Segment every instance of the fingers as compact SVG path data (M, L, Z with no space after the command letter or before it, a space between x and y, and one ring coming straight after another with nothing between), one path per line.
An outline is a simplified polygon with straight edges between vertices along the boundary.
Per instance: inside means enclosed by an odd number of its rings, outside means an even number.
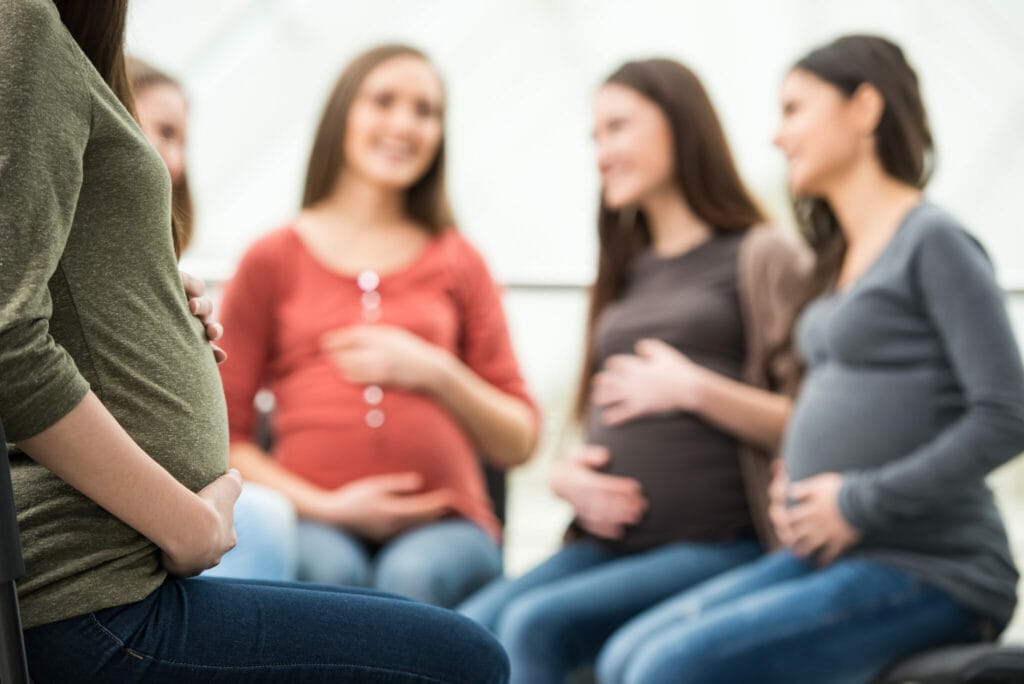
M609 539L620 539L624 536L625 528L621 525L603 523L587 520L579 517L576 522L586 531L598 537Z
M592 474L584 483L577 497L573 497L573 506L579 516L594 522L620 525L637 523L642 519L648 508L648 502L642 493L642 487L635 479L599 474Z
M786 478L787 476L784 464L781 458L775 458L770 463L770 470L773 478Z
M242 488L242 479L240 474L237 470L232 468L201 490L200 494L212 502L220 509L230 509L238 498Z
M228 356L225 350L220 347L216 345L211 343L211 345L214 355L215 360L218 365L222 364L223 362L227 360Z
M769 518L780 541L784 546L791 547L796 543L797 539L789 509L785 503L779 504L772 503L768 509Z
M642 358L647 359L657 356L666 352L674 352L678 353L674 348L659 340L651 338L646 338L637 342L634 348L637 355Z
M188 304L189 310L192 315L197 317L205 323L207 318L213 313L213 302L211 298L203 296L197 296L189 299Z
M803 533L796 533L790 546L796 555L805 558L812 556L824 545L826 540L822 538L816 533L812 531L808 531Z
M205 327L205 331L208 341L215 342L223 336L223 327L221 324L214 322L208 322Z
M819 551L816 557L819 565L826 566L830 564L840 556L846 546L837 540L833 540L823 546Z
M179 271L180 276L183 286L188 298L202 297L205 292L205 282L201 279L184 272L185 271Z
M622 400L628 396L628 391L623 382L621 376L611 371L601 371L594 376L591 385L591 400L598 406L609 406Z
M817 492L813 478L810 478L793 483L790 483L786 489L786 496L790 501L798 503L806 503L814 499Z
M591 471L588 471L583 479L586 486L594 496L603 494L642 498L642 485L637 479Z
M374 350L350 348L343 351L335 350L330 355L347 382L358 384L384 383L386 376L386 366L387 362L380 353Z
M574 453L570 458L575 461L591 468L599 468L607 464L610 459L610 453L607 448L595 445L585 445Z
M594 500L586 501L582 507L573 507L577 519L585 523L587 529L602 527L606 529L602 536L613 536L617 533L622 534L626 526L637 524L642 520L647 510L646 501L640 501L623 497L610 496L603 498L600 502Z
M327 352L332 352L348 350L362 346L364 337L363 326L357 325L337 329L325 333L321 338L321 349Z
M407 515L436 517L450 511L453 504L453 495L451 491L444 489L420 494L406 496L401 498L400 503Z
M617 354L609 357L603 364L603 370L610 371L620 371L630 369L637 361L636 357L628 354Z
M378 488L382 492L394 494L405 494L417 492L421 490L423 486L423 476L417 472L410 471L400 473L388 474L368 477L363 480Z
M773 504L785 507L788 502L788 492L789 486L788 479L783 475L776 475L773 479L769 487L769 495L770 499Z
M628 401L623 401L601 412L601 419L602 423L608 426L617 426L635 419L643 415L642 409Z

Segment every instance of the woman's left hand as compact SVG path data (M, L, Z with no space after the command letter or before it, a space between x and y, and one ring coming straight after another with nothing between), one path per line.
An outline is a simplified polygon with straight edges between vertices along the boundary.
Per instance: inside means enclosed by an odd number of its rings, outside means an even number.
M788 491L790 504L787 510L787 526L791 537L789 545L796 554L802 557L814 556L821 565L829 564L845 551L860 541L862 533L847 522L839 507L839 495L844 479L840 473L822 473L791 484Z
M348 382L361 385L380 385L420 391L430 391L437 387L442 377L446 352L404 329L387 325L355 325L327 333L322 339L322 350L330 355Z
M226 352L214 343L223 335L223 329L221 325L211 320L213 309L213 300L205 295L205 282L180 270L180 275L188 300L189 311L203 323L206 335L211 344L216 362L220 365L227 357Z
M709 372L668 344L654 339L646 339L638 342L635 347L636 355L616 355L607 359L601 371L595 374L592 383L592 401L602 410L602 420L607 425L618 425L644 416L675 411L695 411L698 404L702 384Z

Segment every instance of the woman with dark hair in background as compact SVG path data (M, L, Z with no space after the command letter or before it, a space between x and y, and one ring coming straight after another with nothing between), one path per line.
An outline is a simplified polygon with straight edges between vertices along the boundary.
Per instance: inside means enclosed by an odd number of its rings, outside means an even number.
M135 108L135 116L144 134L160 155L168 169L172 190L173 234L175 251L179 259L193 238L193 204L187 175L186 152L189 107L182 85L175 78L138 58L128 57L127 71ZM203 573L204 577L226 577L283 581L294 579L297 559L293 532L296 520L295 511L288 499L271 488L254 483L245 483L234 509L234 526L238 544L222 557L219 564ZM193 313L198 313L197 306L210 307L206 301L192 305ZM221 331L220 324L214 324L218 339ZM193 278L183 276L187 287Z
M571 504L576 516L563 550L513 582L497 582L468 600L459 609L493 630L510 654L514 682L561 682L573 668L593 661L605 639L628 619L678 591L756 558L772 542L766 514L770 456L781 434L800 370L784 345L801 277L797 251L770 227L739 176L714 109L697 76L676 61L657 59L625 64L607 79L594 99L595 137L602 184L598 226L600 249L597 278L592 294L577 416L585 425L587 446L555 467L550 480L555 493Z
M305 681L504 681L507 662L495 640L467 620L435 608L371 594L332 588L184 578L211 567L233 545L232 508L241 486L237 471L227 471L228 434L223 395L201 324L190 315L177 269L171 231L171 190L167 170L134 121L122 52L127 2L0 0L0 240L4 264L0 275L0 419L15 445L11 468L27 573L18 586L30 669L34 681L124 681L177 682L200 679L244 682L297 679Z
M932 140L916 76L897 45L873 36L846 36L809 53L787 75L781 88L782 120L775 142L786 155L801 231L817 256L814 281L794 334L807 370L782 446L784 471L773 485L771 515L784 549L686 592L634 620L611 639L600 661L602 681L639 683L824 682L850 684L871 682L892 662L929 647L995 637L1007 624L1015 607L1017 575L1002 522L984 477L1024 449L1024 371L998 285L984 251L956 219L921 195L932 169Z
M448 608L501 573L500 528L484 484L478 454L500 469L520 464L531 455L538 431L536 414L516 362L497 289L480 254L453 227L444 187L444 91L438 73L420 51L400 44L375 48L356 58L341 74L328 100L313 143L301 211L292 224L261 238L245 254L223 297L224 346L233 359L222 367L231 431L231 462L249 480L272 486L289 497L298 511L298 579L316 582L374 587ZM261 387L269 387L275 395L274 447L269 455L253 442L253 397Z

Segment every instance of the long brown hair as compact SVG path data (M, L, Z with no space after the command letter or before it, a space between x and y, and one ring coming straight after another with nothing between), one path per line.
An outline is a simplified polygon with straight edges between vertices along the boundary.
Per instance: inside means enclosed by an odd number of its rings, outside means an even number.
M191 242L194 234L194 216L193 203L187 171L183 171L182 175L172 186L172 237L176 256L180 258ZM184 95L184 90L180 82L166 73L138 58L128 57L126 61L128 78L134 97L153 86L164 85L172 86Z
M632 89L659 107L668 119L672 133L673 168L677 187L696 216L709 225L722 230L742 231L765 221L765 216L740 177L723 130L713 106L701 82L691 70L676 61L664 59L627 62L606 79L605 84L618 84ZM630 264L638 254L651 244L651 236L644 212L633 208L617 210L607 206L601 198L598 213L599 253L597 275L591 290L583 364L574 413L579 420L584 416L589 402L591 377L596 372L595 327L600 315L609 304L621 295Z
M133 102L127 77L124 54L124 42L128 0L105 0L99 3L92 0L53 0L62 21L87 57L110 88L129 111L134 112Z
M875 152L884 170L892 177L918 188L924 188L933 173L935 164L934 143L920 91L917 74L907 61L900 47L885 38L868 35L848 35L813 50L797 62L793 68L808 72L834 86L846 97L851 97L862 84L869 83L878 90L884 100L884 110L875 131ZM831 286L835 281L844 260L847 244L835 214L825 198L796 196L793 203L801 235L816 254L815 269L804 299L805 304Z
M371 49L355 58L341 74L331 92L317 129L308 165L302 203L302 208L308 208L329 196L334 189L344 164L344 144L348 115L359 88L369 73L380 64L396 57L409 56L418 58L429 64L429 60L423 52L411 46L399 44L388 44ZM432 234L438 234L452 225L453 219L445 188L445 142L442 138L435 158L425 174L406 191L406 209L409 217L424 227Z
M128 0L104 0L100 3L93 0L54 0L62 22L100 75L128 111L135 117L134 101L124 49L125 30L127 21ZM188 240L181 244L180 239L182 234L191 235L192 218L190 194L188 202L179 213L177 198L173 199L171 226L176 256L180 256Z

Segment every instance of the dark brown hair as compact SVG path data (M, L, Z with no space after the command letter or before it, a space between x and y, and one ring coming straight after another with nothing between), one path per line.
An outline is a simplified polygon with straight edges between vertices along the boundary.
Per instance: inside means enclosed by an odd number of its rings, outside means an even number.
M897 45L884 38L868 35L848 35L813 50L795 64L793 68L805 71L834 86L846 97L851 97L862 84L870 84L878 90L884 102L884 110L875 131L875 151L884 171L894 178L918 188L926 186L934 169L934 145L916 74ZM832 208L823 197L794 197L794 207L800 232L815 254L816 259L814 273L804 300L805 304L834 284L846 253L846 241Z
M188 247L194 234L194 214L192 197L186 170L172 186L172 237L176 256L180 257ZM184 90L179 81L144 61L133 57L128 57L126 61L128 78L133 95L138 95L151 86L168 85L178 89L184 97Z
M765 216L740 178L723 130L713 106L701 82L691 70L676 61L663 59L627 62L606 79L605 84L618 84L632 89L659 107L668 120L672 133L673 170L677 187L696 216L714 228L740 232L765 221ZM576 418L583 418L589 401L591 377L597 370L594 343L595 327L600 315L609 304L621 295L629 267L636 256L650 244L651 237L644 213L634 208L617 210L606 206L602 197L598 212L599 253L597 275L591 290L583 364L575 408Z
M302 203L302 208L308 208L328 197L334 189L344 164L344 142L348 115L359 88L369 73L384 62L397 57L412 56L429 63L425 54L416 48L399 44L390 44L374 48L356 57L340 75L329 97L316 132L308 165ZM406 191L406 208L408 216L434 235L452 226L453 220L445 188L445 145L443 137L436 156L423 176Z
M62 21L87 57L107 84L128 110L135 113L126 71L124 52L124 42L128 0L105 0L98 2L91 0L54 0Z

